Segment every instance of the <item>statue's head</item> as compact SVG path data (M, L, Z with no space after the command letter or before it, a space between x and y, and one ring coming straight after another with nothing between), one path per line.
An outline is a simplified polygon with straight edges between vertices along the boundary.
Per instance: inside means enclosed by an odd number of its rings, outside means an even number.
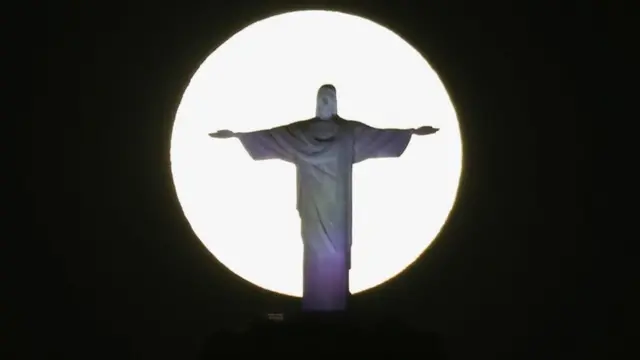
M325 84L320 87L318 91L317 98L316 116L321 119L326 120L330 119L337 115L337 98L336 89L333 85Z

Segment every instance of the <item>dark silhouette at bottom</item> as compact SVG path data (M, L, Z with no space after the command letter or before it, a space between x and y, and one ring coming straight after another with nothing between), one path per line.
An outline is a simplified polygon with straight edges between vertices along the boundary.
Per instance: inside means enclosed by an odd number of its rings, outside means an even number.
M248 327L242 331L220 331L213 334L207 339L203 351L202 360L219 358L221 354L230 353L236 355L274 355L295 353L313 356L328 354L336 355L345 354L404 355L426 359L446 359L440 336L434 333L418 331L392 320L359 319L348 313L305 312L291 316L277 316L258 318Z

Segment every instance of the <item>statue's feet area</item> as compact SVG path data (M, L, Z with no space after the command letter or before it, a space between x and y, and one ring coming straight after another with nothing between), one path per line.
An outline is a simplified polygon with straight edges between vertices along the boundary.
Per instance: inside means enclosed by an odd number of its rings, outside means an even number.
M286 316L275 316L260 318L243 331L217 333L210 337L204 359L213 359L223 351L230 351L234 354L265 355L276 355L284 353L291 353L315 355L322 354L344 355L353 354L406 354L412 356L420 355L428 359L443 359L441 339L436 334L418 331L400 323L386 319L364 318L341 312L333 313L326 312L314 313L306 312L301 314Z

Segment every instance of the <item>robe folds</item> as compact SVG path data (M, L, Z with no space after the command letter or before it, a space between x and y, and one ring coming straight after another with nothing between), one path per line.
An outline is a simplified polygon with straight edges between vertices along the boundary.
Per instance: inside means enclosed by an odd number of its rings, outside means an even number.
M411 138L412 130L388 129L377 129L355 121L345 120L337 117L330 120L312 119L270 129L238 134L237 136L248 153L255 160L279 159L295 164L297 171L297 208L301 221L301 235L304 249L303 272L303 309L313 311L345 311L349 292L350 253L352 241L352 165L370 158L399 157L405 150Z

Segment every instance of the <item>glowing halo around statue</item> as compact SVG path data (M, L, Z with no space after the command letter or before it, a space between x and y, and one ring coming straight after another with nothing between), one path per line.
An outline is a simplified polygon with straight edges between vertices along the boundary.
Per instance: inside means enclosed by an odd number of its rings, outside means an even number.
M171 167L178 198L193 231L217 259L237 275L258 286L281 294L302 296L302 246L299 217L296 210L296 176L295 165L277 160L253 161L238 140L215 141L207 135L217 130L250 131L269 128L314 117L317 87L326 83L335 84L338 96L338 111L341 117L381 128L411 128L430 125L441 129L436 135L414 138L400 158L368 160L353 166L353 239L350 290L354 294L376 286L398 275L425 250L441 229L455 201L461 170L461 141L455 111L447 93L437 75L417 51L396 34L369 20L343 13L323 11L299 11L271 17L253 24L233 36L204 61L188 85L177 112L171 142Z

